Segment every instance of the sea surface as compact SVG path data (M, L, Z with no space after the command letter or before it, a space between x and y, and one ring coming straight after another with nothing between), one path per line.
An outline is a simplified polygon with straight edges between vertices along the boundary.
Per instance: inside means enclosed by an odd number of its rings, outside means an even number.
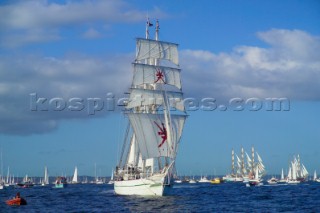
M68 185L68 187L63 189L55 189L51 186L36 186L32 188L21 189L13 188L6 188L0 191L0 212L106 212L320 212L320 183L312 182L308 182L295 185L280 184L272 185L265 184L261 186L248 187L243 183L224 183L215 185L210 183L198 183L194 184L184 183L174 185L171 195L162 197L118 196L114 194L113 185L80 184ZM15 196L18 191L22 194L20 195L27 200L28 205L24 206L10 206L6 205L5 201Z

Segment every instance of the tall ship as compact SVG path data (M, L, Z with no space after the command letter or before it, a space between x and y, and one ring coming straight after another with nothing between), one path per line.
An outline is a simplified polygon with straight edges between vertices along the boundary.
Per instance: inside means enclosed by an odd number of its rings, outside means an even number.
M159 40L159 24L158 20L156 21L155 32L155 39L149 39L149 28L154 25L148 19L146 26L146 38L136 38L136 57L133 63L133 78L131 87L128 93L129 98L125 105L125 115L128 121L122 150L119 161L114 172L114 190L116 194L123 195L150 195L163 196L169 192L174 182L173 176L175 173L175 162L183 129L187 115L183 103L183 96L180 76L181 70L179 67L178 52L178 44Z
M260 180L265 173L266 171L262 159L258 153L257 151L256 153L253 146L251 149L251 158L247 152L246 153L242 147L241 149L241 153L240 157L236 154L235 153L233 149L232 148L231 157L231 162L232 160L231 169L231 174L229 174L223 177L223 180L229 182L248 182L251 180Z
M287 182L289 183L293 183L294 184L302 182L307 181L309 173L308 172L306 168L302 162L301 164L300 157L298 154L297 158L295 155L293 161L292 160L289 166L289 170L287 178Z

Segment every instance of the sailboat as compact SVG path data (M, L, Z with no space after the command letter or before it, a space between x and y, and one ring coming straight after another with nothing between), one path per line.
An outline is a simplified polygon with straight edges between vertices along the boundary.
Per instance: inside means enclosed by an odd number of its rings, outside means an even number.
M255 171L254 179L249 179L249 185L251 186L255 186L260 185L259 170L258 166L256 166Z
M169 191L174 181L173 176L175 172L175 161L183 128L187 115L184 108L179 66L178 55L178 44L167 42L159 40L159 21L156 22L155 36L154 40L149 38L149 27L152 26L148 18L146 26L146 38L136 38L136 58L133 64L133 80L130 92L129 100L125 103L125 114L129 121L126 132L121 155L118 163L116 167L114 187L115 193L121 195L150 195L163 196Z
M284 177L284 172L282 168L281 175L281 179L277 182L282 183L288 182L287 181Z
M75 169L72 181L71 183L73 184L77 184L78 182L78 170L76 166Z
M114 184L114 178L113 174L114 172L112 168L112 172L111 177L108 183L109 184Z
M289 167L289 170L287 183L290 184L296 184L301 182L298 180L297 179L297 167L296 163L297 163L296 161L292 161L291 163L291 167Z
M48 185L49 183L49 179L48 170L46 166L45 167L44 177L41 183L42 186Z

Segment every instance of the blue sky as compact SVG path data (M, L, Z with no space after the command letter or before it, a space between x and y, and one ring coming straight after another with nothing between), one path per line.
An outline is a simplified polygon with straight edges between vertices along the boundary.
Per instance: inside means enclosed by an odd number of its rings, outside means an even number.
M258 111L252 111L247 107L242 111L227 110L201 111L189 112L177 160L177 170L183 174L213 174L226 174L230 168L230 155L232 147L240 154L241 145L248 151L253 144L264 161L269 174L280 173L282 167L286 169L291 156L299 153L310 174L315 169L319 170L320 144L319 110L320 104L320 25L320 3L316 1L168 1L3 1L0 5L0 142L2 147L4 171L8 165L15 175L42 175L44 165L48 166L51 175L72 174L74 166L78 166L80 175L94 175L94 166L96 162L98 175L109 175L116 163L125 125L125 118L119 111L113 112L103 110L89 116L86 110L81 112L67 111L30 111L30 94L35 93L40 97L51 99L57 97L67 100L73 97L106 99L106 93L111 92L119 99L129 87L132 76L131 63L134 59L135 37L144 37L145 18L148 13L153 22L157 17L160 21L160 39L179 43L183 88L186 97L201 98L215 98L218 104L227 105L231 98L258 98L263 101L267 98L287 98L290 102L290 111L267 111L264 107Z

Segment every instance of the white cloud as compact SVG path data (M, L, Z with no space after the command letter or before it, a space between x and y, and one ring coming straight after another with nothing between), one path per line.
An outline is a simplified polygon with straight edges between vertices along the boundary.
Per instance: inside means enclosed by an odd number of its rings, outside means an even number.
M92 1L88 0L74 1L68 1L65 3L51 3L45 0L41 1L36 0L24 1L22 0L0 6L0 27L2 32L0 34L0 40L8 40L12 44L4 46L15 47L29 42L31 43L55 40L60 37L59 32L60 28L65 28L69 26L79 26L100 24L103 25L115 23L125 23L141 21L145 20L145 18L147 11L142 11L137 9L132 5L121 0ZM156 7L148 12L153 17L163 18L167 15ZM87 36L93 36L93 30L91 30L91 34ZM51 35L51 31L55 31L55 35ZM16 45L14 43L15 39L17 39ZM96 31L94 36L97 36Z
M198 50L186 50L182 51L182 63L184 82L184 87L189 95L198 96L207 96L219 99L224 99L236 97L285 97L293 99L306 100L320 100L320 54L319 50L320 46L320 41L319 37L313 36L303 31L297 30L272 29L270 31L258 33L258 37L270 45L270 47L266 48L251 46L238 46L230 53L222 53L216 54L211 52Z
M85 102L85 109L81 111L71 111L67 109L63 111L56 111L52 110L46 101L45 106L49 106L49 111L41 111L43 105L37 104L39 108L35 111L31 111L30 104L32 103L30 94L36 93L38 98L46 98L49 100L53 98L62 98L66 103L72 98L81 98L86 101L89 98L99 98L106 102L107 93L111 92L118 98L122 97L123 92L127 90L130 85L131 64L130 63L134 55L128 54L129 55L99 57L79 56L70 56L63 58L48 58L40 56L35 56L17 55L13 57L8 57L0 56L0 122L5 125L0 125L0 132L12 134L21 134L40 133L50 131L56 129L60 121L64 119L86 119L104 116L107 112L106 108L102 111L90 116Z
M86 39L93 39L102 37L102 34L98 31L92 28L89 29L85 32L83 33L82 37Z

